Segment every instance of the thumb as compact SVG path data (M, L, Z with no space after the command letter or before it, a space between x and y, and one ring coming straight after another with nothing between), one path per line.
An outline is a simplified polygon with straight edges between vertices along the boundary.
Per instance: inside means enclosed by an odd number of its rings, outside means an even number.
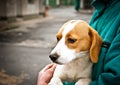
M54 72L57 65L55 63L49 70L53 72Z

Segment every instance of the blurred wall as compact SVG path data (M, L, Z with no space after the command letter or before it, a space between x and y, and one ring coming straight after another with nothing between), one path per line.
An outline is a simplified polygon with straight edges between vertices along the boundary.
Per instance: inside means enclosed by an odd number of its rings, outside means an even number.
M17 17L21 16L34 15L43 13L43 15L45 11L44 7L45 8L43 4L43 1L45 0L0 0L0 19L14 18Z
M17 15L16 8L17 5L15 4L16 2L16 0L0 0L0 17L12 17Z
M45 4L51 7L63 6L67 6L74 5L75 1L76 0L45 0Z

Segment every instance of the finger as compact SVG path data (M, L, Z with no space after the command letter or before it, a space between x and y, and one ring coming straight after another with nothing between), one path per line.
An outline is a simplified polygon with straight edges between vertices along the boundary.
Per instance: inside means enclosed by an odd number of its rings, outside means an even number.
M50 69L48 70L53 71L54 71L57 65L55 64L54 63Z
M41 72L43 72L51 68L54 64L52 63L50 64L49 64L43 68Z

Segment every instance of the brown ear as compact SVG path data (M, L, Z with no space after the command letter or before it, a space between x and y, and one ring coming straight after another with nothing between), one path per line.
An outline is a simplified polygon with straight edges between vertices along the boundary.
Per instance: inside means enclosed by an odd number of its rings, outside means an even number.
M102 43L102 40L98 33L93 29L90 27L89 32L89 34L91 38L91 44L92 42L90 50L90 56L91 60L93 63L97 63L99 54L100 52L101 47Z

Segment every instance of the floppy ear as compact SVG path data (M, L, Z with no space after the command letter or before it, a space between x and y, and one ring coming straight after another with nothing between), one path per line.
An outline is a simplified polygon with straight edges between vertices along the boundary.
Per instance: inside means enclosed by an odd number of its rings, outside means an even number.
M94 28L89 27L89 33L91 40L90 54L91 61L94 63L97 63L99 54L100 52L101 47L102 43L102 40L98 33L93 29Z

